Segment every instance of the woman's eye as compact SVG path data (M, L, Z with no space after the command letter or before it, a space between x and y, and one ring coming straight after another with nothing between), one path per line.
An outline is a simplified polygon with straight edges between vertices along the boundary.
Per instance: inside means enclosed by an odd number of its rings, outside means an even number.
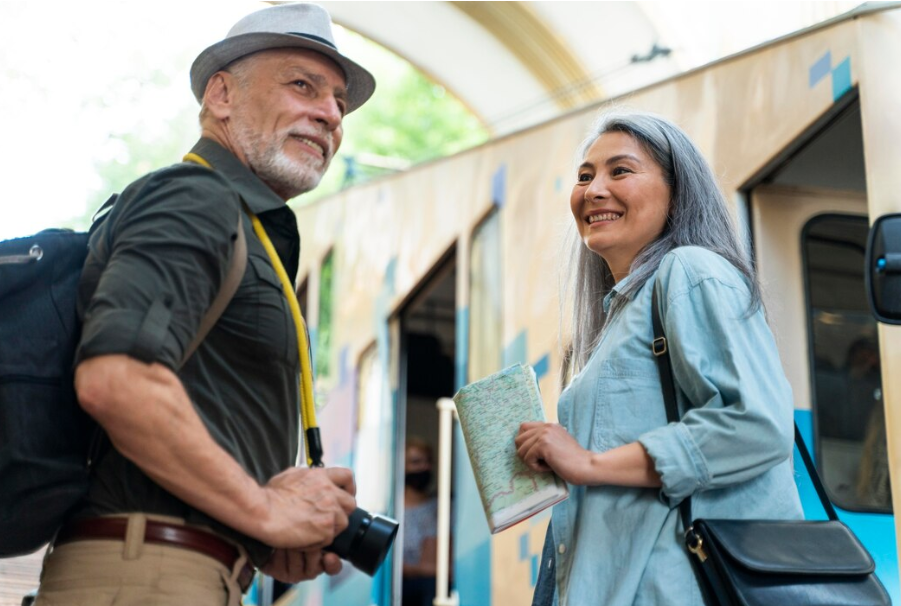
M577 182L581 183L585 183L590 182L592 178L590 174L586 173L582 173L577 176Z
M615 176L629 173L633 172L631 170L625 167L616 167L612 170L612 174Z

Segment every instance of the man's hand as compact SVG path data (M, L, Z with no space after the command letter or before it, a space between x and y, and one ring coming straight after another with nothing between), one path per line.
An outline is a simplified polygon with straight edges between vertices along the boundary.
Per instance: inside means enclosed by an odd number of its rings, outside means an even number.
M277 549L267 564L259 570L265 574L285 583L297 583L315 578L324 572L330 575L336 575L342 568L342 563L339 557L333 553L327 553L320 550L303 551L299 550Z
M212 438L175 373L160 363L147 364L121 354L91 358L79 364L76 370L75 385L81 406L104 428L114 446L160 486L185 502L234 529L274 547L313 550L327 546L348 525L348 516L355 508L353 472L342 468L290 468L277 475L262 487Z
M263 488L267 508L261 520L261 532L254 536L272 547L307 551L320 549L331 544L335 537L348 526L348 516L356 509L354 476L348 468L290 468L273 477Z

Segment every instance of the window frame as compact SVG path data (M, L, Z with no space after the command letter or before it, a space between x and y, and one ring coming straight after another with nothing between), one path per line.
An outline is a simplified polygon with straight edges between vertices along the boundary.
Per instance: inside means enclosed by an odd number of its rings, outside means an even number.
M800 234L801 264L804 298L804 312L806 323L810 395L810 408L812 416L812 432L814 440L814 459L825 490L834 505L844 511L867 514L893 515L891 500L888 508L869 507L858 502L846 503L843 498L836 499L834 492L825 480L825 473L820 425L820 405L818 398L816 374L817 370L817 359L814 338L814 317L812 301L812 282L809 270L811 260L808 249L811 230L821 223L829 220L862 221L868 224L868 217L862 214L831 211L812 215L804 223ZM860 249L861 256L865 255L865 243ZM864 280L864 268L861 266L861 279ZM876 343L878 349L879 339L877 330ZM882 368L882 361L880 357L880 373ZM866 288L862 283L861 288Z

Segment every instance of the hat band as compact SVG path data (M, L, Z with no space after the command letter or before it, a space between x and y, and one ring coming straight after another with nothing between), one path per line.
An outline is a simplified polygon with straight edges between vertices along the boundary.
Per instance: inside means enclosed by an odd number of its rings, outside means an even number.
M296 32L285 32L288 34L309 39L313 41L318 42L327 46L336 51L338 50L334 43L326 39L313 35Z

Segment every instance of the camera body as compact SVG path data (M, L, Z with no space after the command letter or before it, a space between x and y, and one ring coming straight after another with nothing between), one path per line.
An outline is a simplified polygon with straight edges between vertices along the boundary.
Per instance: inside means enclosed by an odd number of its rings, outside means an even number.
M329 551L350 562L353 566L372 577L384 560L395 539L399 525L395 520L375 514L371 514L360 508L356 508L349 517L348 527L337 536L332 543L324 549Z

